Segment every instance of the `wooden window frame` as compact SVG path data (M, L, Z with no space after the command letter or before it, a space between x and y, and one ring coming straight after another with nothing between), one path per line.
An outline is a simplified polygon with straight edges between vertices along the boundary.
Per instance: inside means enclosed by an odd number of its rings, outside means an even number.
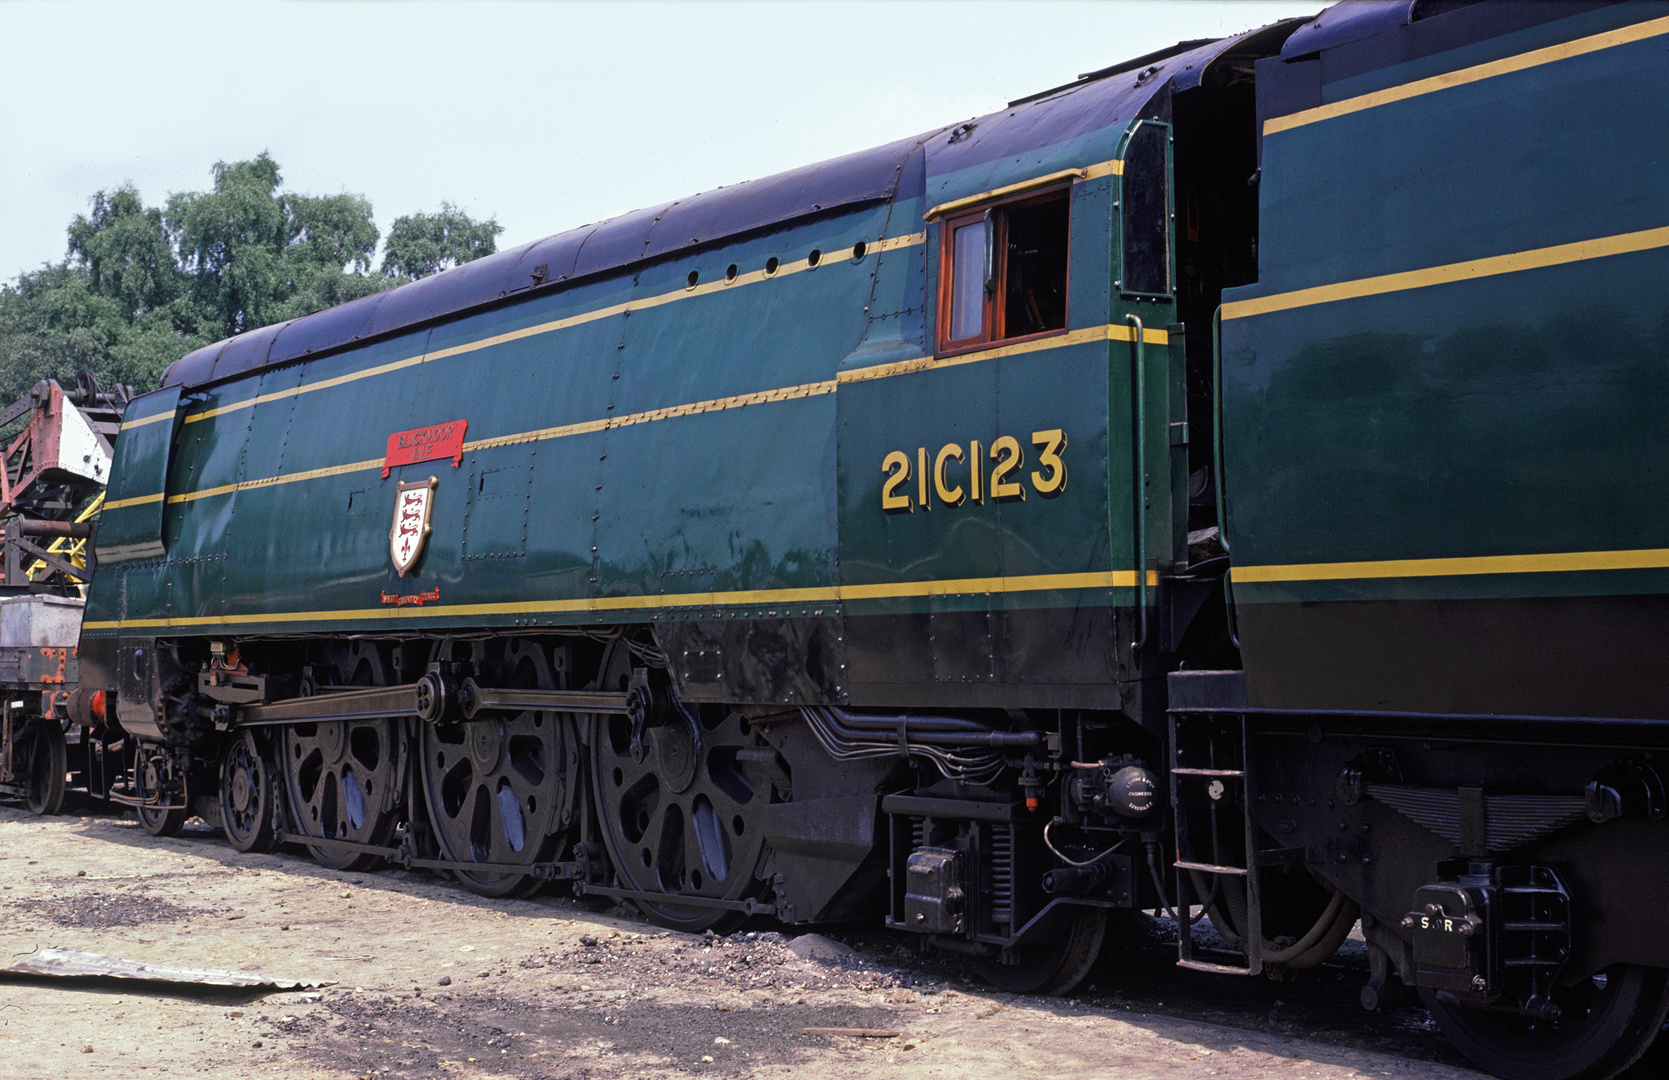
M1072 270L1072 183L1065 182L1005 199L998 199L947 215L940 220L938 302L936 325L936 356L953 356L999 346L1061 336L1068 332L1067 327L1007 337L1001 324L1006 315L1002 298L1007 295L1008 260L1007 255L1008 211L1065 197L1067 208L1067 250L1065 310L1070 313ZM955 282L953 240L958 227L981 221L991 215L994 234L992 242L993 257L996 262L994 288L983 296L980 335L953 341L949 338Z

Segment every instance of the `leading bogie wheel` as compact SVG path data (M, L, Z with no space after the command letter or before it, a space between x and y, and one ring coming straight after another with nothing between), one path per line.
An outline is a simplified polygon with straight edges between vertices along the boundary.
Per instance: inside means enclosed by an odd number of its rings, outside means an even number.
M571 717L550 711L526 711L481 714L467 722L421 725L419 771L430 824L442 857L457 862L525 866L557 859L571 836L580 759ZM556 689L556 677L542 646L531 640L511 639L496 667L496 685L518 689ZM537 890L543 881L531 873L492 872L452 867L451 872L467 888L483 896L526 896Z
M686 932L731 930L746 918L745 901L756 897L763 887L757 873L764 842L762 812L773 799L773 784L750 760L769 753L769 746L744 717L720 707L689 705L672 698L668 689L664 705L648 724L636 724L626 716L598 716L591 746L594 783L602 836L621 887L644 894L630 899L653 923ZM623 690L630 663L625 645L614 646L599 684L607 690ZM719 901L724 906L698 903L703 899Z
M219 789L222 829L232 846L242 852L267 853L276 848L279 831L279 789L276 778L276 770L255 732L247 729L236 733L227 747L221 764Z
M141 746L135 758L134 771L134 793L138 800L135 810L140 825L151 835L161 837L175 836L179 833L188 815L185 783L172 756L159 747Z
M25 749L23 767L17 771L26 777L28 807L36 815L51 815L59 812L64 799L67 767L67 753L63 731L58 720L36 718L24 728L22 742Z
M1669 971L1621 963L1557 991L1552 996L1560 1016L1554 1020L1533 1019L1509 1013L1472 1009L1426 988L1419 989L1424 1005L1449 1040L1480 1068L1509 1080L1611 1080L1644 1054L1658 1034L1669 1010Z

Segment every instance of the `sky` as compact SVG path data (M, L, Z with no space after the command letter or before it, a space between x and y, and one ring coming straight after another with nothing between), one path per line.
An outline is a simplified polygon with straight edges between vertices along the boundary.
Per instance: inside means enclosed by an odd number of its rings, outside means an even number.
M210 4L0 0L0 281L65 257L67 226L97 192L132 183L148 205L163 205L171 192L208 190L213 163L273 155L287 190L314 195L350 192L370 199L381 230L401 214L437 210L443 201L502 225L501 249L624 212L847 153L1000 109L1010 100L1185 39L1221 37L1283 18L1312 15L1325 4L1271 0L865 0L408 2L348 0L251 0Z

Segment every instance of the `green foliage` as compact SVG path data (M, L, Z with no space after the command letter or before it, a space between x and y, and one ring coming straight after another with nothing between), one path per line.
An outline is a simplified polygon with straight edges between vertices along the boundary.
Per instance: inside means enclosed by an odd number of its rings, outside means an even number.
M231 335L327 306L330 296L362 295L364 291L331 279L349 276L351 266L361 278L369 269L379 236L368 200L347 194L323 197L278 193L281 177L277 164L264 152L256 160L215 166L213 191L171 195L164 220L178 251L181 268L189 277L188 294L201 312L214 320L222 334ZM387 280L376 283L380 289L396 282ZM323 300L309 307L308 296Z
M77 215L68 228L68 259L0 284L0 408L23 394L39 379L49 377L68 385L82 368L94 371L102 383L126 382L143 391L157 385L166 367L189 351L219 339L365 296L432 272L493 253L501 228L493 219L477 223L445 202L439 215L415 214L395 220L382 269L371 269L379 237L370 202L356 195L313 196L282 192L280 166L264 152L254 160L214 165L212 191L173 193L164 208L146 207L132 184L94 195L88 215Z
M89 270L62 262L22 276L10 283L0 284L0 405L9 404L42 378L51 377L66 385L73 383L77 370L92 369L103 383L123 382L144 388L155 386L169 363L205 341L179 331L168 308L153 309L130 319L121 298L100 294L91 286Z
M103 190L94 195L90 216L77 216L69 228L69 252L87 271L87 285L94 293L115 299L130 320L149 310L166 307L184 292L186 281L175 262L173 249L159 209L143 207L139 193L129 184L108 195Z
M396 219L389 230L382 269L385 274L415 279L495 253L497 236L503 231L494 218L478 223L449 203L443 202L440 212L435 214L416 213Z

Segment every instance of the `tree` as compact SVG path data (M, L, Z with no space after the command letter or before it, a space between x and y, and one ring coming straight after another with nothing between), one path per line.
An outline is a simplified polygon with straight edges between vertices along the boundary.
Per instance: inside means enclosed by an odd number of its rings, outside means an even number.
M443 201L439 214L416 213L396 219L389 230L382 267L383 274L416 279L495 253L496 238L503 230L494 217L478 223L451 204Z
M350 275L349 267L367 272L379 237L368 200L348 194L322 197L277 193L282 178L277 164L264 152L252 161L215 164L212 192L180 193L170 197L164 221L175 243L193 301L228 336L315 309L289 302L299 294L322 296L364 292L333 280Z
M214 165L212 191L173 193L164 208L147 207L132 184L95 194L87 215L77 215L68 230L68 259L0 284L0 406L9 403L45 376L69 383L80 368L92 369L102 382L123 381L143 390L155 386L169 364L193 349L223 337L303 315L397 285L406 280L493 253L501 227L493 220L477 223L445 202L439 215L415 214L395 220L382 269L371 271L379 235L368 200L353 194L318 196L282 192L280 166L264 152L252 160Z
M95 372L102 383L121 382L145 388L156 385L168 364L205 341L178 330L168 308L154 309L130 320L119 300L91 289L87 270L65 262L20 275L13 283L0 284L0 407L16 399L42 378L55 378L64 385L74 381L75 373L84 368Z
M137 191L130 183L107 195L103 190L93 196L90 216L77 215L68 230L69 253L86 271L89 291L115 299L131 321L147 311L167 306L183 293L186 282L175 261L173 249L159 209L144 207Z

